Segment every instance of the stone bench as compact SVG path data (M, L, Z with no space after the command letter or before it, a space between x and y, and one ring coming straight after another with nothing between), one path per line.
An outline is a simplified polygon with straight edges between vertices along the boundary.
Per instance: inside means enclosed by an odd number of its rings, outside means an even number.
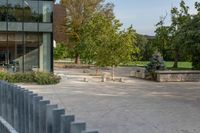
M200 82L200 71L194 71L190 70L192 71L156 71L157 77L157 81L162 82Z

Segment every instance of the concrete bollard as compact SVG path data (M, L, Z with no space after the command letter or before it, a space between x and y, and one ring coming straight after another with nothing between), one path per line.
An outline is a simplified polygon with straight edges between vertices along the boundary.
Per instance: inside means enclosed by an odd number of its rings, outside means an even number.
M89 81L88 78L85 77L83 80L84 82L88 82Z
M25 121L24 125L24 129L25 127L24 132L27 133L28 133L29 129L29 113L28 115L29 109L29 102L28 104L29 95L33 93L34 92L27 91L25 92L24 93L24 123Z
M100 81L105 82L106 82L107 78L106 80L106 75L104 73L104 76L103 74L101 78L103 79Z
M119 81L120 82L124 83L125 82L123 78L120 78Z
M46 112L47 114L46 105L51 103L49 102L51 101L46 100L42 100L40 101L39 102L39 133L46 133Z
M81 132L86 130L86 123L82 122L76 123L78 122L75 122L71 123L70 133L81 133Z
M21 90L19 94L19 99L20 97L19 102L20 102L19 105L19 122L20 126L19 131L21 133L25 133L25 131L24 128L25 130L24 126L25 128L24 123L25 123L24 120L24 112L25 114L24 107L24 92L28 91L26 90Z
M82 131L84 132L80 132L83 133L98 133L98 131Z
M39 101L40 101L44 98L40 96L34 96L33 99L33 133L39 133Z
M47 105L46 107L47 111L46 116L47 120L46 118L46 129L47 133L53 133L53 117L52 113L53 115L53 110L57 108L59 106L55 105Z
M61 133L70 133L70 126L73 121L74 123L75 117L74 115L62 115L61 118Z
M37 96L37 94L31 93L28 98L28 112L29 116L28 114L29 124L29 132L28 130L29 133L33 133L33 113L34 115L33 108L33 98Z
M41 96L39 96L31 91L29 91L17 86L9 84L3 81L0 81L0 117L2 118L3 124L0 120L0 133L99 133L95 131L86 131L86 123L80 122L79 123L75 122L74 123L75 117L74 115L65 115L65 110L63 109L58 109L58 105L51 105L49 100L41 100L44 98ZM5 123L3 123L6 122L6 126ZM14 130L9 130L12 129Z
M61 131L61 115L65 114L65 110L63 109L54 109L52 113L53 113L53 133L60 133Z

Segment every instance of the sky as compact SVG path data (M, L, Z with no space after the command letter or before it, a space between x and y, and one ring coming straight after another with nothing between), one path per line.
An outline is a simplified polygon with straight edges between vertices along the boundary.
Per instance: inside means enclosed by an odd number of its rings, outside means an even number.
M133 27L137 32L138 33L148 35L154 35L155 28L155 24L159 21L161 16L166 16L167 13L166 25L169 25L170 23L170 9L175 6L177 7L179 5L180 1L181 0L106 0L106 2L110 2L114 3L115 6L114 11L115 14L117 19L119 19L123 24L123 28L128 28L131 24ZM186 4L190 7L190 12L195 14L194 3L199 0L185 0ZM60 0L56 0L58 1Z

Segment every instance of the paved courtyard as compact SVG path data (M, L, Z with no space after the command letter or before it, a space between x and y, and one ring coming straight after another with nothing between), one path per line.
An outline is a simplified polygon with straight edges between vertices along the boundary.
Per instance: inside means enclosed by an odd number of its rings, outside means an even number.
M83 82L83 76L77 75L72 76L64 76L60 84L44 86L34 85L30 85L22 84L21 86L28 88L50 100L53 103L58 103L60 107L65 107L67 114L75 114L77 121L86 121L89 129L94 129L99 130L100 133L200 133L200 83L159 83L125 77L125 83L107 81L103 84L98 77L88 78L90 82ZM64 74L66 71L56 71Z

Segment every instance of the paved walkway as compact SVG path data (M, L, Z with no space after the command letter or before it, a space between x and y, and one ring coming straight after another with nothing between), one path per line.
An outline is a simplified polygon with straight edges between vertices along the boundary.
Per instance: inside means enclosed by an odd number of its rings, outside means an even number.
M200 83L160 83L128 78L125 79L126 83L112 82L101 83L99 78L93 78L89 79L89 82L83 82L83 77L70 77L62 79L61 83L57 85L46 86L30 85L21 85L24 87L28 88L50 100L54 103L58 103L60 107L65 107L68 114L75 114L78 121L86 121L90 129L96 129L100 131L100 133L200 133Z

